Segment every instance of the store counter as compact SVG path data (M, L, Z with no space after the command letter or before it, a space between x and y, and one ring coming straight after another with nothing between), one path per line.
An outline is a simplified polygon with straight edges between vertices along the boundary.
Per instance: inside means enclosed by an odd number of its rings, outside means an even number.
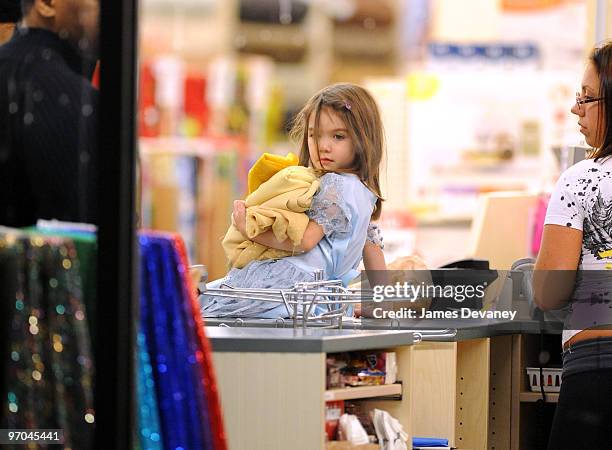
M362 329L377 330L381 329L392 330L407 330L411 331L448 329L457 331L454 336L433 337L427 340L444 341L459 341L512 334L536 334L542 332L546 334L560 334L564 325L560 322L540 322L532 319L510 320L469 319L439 320L432 319L424 320L398 320L364 319L358 328Z
M299 328L294 329L235 327L212 327L208 326L206 332L214 352L257 352L268 353L272 352L289 353L330 353L383 348L410 345L414 344L414 333L403 330L362 330L304 329Z
M379 401L400 409L403 415L399 420L409 428L410 407L405 401L410 398L410 359L414 342L414 333L402 330L360 330L241 328L216 327L208 326L206 332L211 343L215 368L230 450L317 450L325 448L325 401L330 400L379 397L393 399ZM328 353L377 349L395 351L399 368L398 380L405 382L392 385L326 390L326 358Z
M226 420L232 449L276 448L313 449L325 448L323 438L323 412L325 400L337 398L325 390L325 358L328 353L362 350L382 349L396 351L398 358L398 377L401 381L401 400L384 400L372 398L363 401L367 406L385 409L400 421L411 436L447 438L457 448L485 449L489 448L504 449L517 448L510 435L517 434L517 403L526 397L524 367L542 330L554 342L563 328L559 322L541 323L533 320L496 321L468 320L373 321L367 320L360 324L347 324L343 330L288 328L272 328L281 325L273 320L212 321L232 326L207 326L207 332L212 344Z
M560 334L563 327L562 322L541 322L533 319L509 320L468 319L446 320L410 320L366 319L355 322L351 319L344 323L344 330L385 330L389 331L398 330L417 332L425 330L431 331L436 330L447 330L447 332L439 335L430 335L424 339L432 341L459 341L515 334ZM222 326L234 329L261 328L285 330L302 329L301 327L293 328L292 322L288 319L282 322L272 319L206 319L206 325L212 327ZM320 329L315 326L307 329L312 330Z

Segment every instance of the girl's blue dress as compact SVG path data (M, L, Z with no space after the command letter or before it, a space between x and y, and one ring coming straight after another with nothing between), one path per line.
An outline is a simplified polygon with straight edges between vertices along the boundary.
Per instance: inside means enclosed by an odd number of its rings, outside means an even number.
M306 214L324 228L325 235L314 249L308 252L280 259L253 261L242 269L232 269L225 278L209 283L208 287L218 287L221 283L238 288L292 288L297 282L313 281L315 271L322 268L324 280L339 279L345 285L359 274L358 269L366 239L381 245L381 240L377 228L369 226L371 217L376 201L376 196L353 174L326 173L320 179L320 188L313 198L310 210ZM271 303L246 299L232 299L204 294L200 297L203 317L247 317L270 318L287 317L285 306Z

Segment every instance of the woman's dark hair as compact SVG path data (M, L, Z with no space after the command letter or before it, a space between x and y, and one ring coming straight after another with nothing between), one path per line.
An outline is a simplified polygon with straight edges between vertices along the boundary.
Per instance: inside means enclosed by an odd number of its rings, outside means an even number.
M599 96L602 97L600 112L598 119L598 124L603 125L603 138L602 145L594 151L591 157L595 159L605 158L612 155L612 41L608 41L603 44L595 48L590 55L589 60L594 66L599 76Z

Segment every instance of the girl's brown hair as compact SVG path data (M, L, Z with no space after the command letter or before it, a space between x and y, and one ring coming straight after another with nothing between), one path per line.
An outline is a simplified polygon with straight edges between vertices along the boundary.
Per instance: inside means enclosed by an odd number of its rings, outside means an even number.
M377 197L376 205L372 217L375 221L380 217L383 201L380 188L379 173L385 147L383 126L377 104L369 92L360 86L348 83L337 83L324 88L309 99L294 119L290 133L291 138L300 145L299 164L306 167L311 163L308 147L308 122L311 114L315 114L314 136L318 136L319 121L322 108L326 107L332 109L341 117L345 124L352 142L355 155L354 167L345 171L356 174L360 179Z

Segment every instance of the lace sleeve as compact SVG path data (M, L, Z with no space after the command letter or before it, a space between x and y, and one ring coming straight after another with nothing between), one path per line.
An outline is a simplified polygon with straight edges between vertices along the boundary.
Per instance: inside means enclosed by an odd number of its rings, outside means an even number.
M384 250L384 246L382 234L378 225L374 223L369 223L367 231L367 242L369 242L380 247L381 250Z
M346 233L350 232L351 226L350 224L351 214L342 194L343 184L342 176L334 173L329 173L321 176L319 190L313 198L311 206L307 213L309 218L315 221L323 227L326 236L330 236L334 233Z

